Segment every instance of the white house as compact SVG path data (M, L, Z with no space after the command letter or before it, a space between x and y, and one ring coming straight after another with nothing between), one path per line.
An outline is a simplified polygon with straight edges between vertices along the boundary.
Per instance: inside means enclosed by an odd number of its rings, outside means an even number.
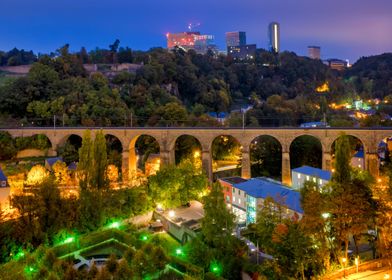
M297 190L303 187L306 181L311 181L315 183L320 187L322 187L332 178L332 174L330 171L324 170L321 169L308 166L303 166L298 168L292 169L292 188L297 189Z

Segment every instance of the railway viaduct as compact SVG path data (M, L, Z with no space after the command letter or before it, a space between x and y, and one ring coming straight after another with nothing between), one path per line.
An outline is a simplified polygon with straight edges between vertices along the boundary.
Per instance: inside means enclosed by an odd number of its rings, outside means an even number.
M201 155L203 168L210 179L212 179L212 153L211 149L212 143L215 138L223 135L234 137L242 145L242 176L248 179L251 175L250 150L250 143L257 137L266 135L274 137L280 144L282 148L282 182L286 184L291 184L290 149L290 145L297 137L305 135L313 136L320 141L322 148L322 168L326 170L331 170L331 149L334 142L342 133L356 137L362 142L365 154L365 168L374 176L378 176L379 167L377 150L379 142L388 137L392 136L392 129L382 128L357 129L353 128L247 128L243 129L229 128L152 128L145 127L141 128L110 128L106 127L102 128L67 128L33 128L1 129L8 132L14 137L32 136L38 134L46 135L50 141L54 150L59 146L65 143L70 135L76 135L82 137L85 130L90 130L93 136L97 131L102 130L105 135L112 135L118 138L121 142L123 148L122 157L122 169L123 174L131 174L131 172L136 171L136 161L135 144L138 137L142 135L148 135L154 137L159 144L160 148L161 165L175 164L175 145L177 138L183 135L189 135L195 137L200 143L202 148Z

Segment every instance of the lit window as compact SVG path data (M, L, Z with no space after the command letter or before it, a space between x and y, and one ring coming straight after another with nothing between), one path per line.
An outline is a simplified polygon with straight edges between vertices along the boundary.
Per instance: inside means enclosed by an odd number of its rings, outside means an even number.
M240 200L239 198L238 203L241 204L241 199Z
M301 178L301 174L297 174L297 178L300 179Z
M358 168L361 168L361 165L358 165Z
M316 182L316 178L313 178L313 182L317 183Z
M319 181L320 185L324 183L323 182L321 178Z
M233 202L235 202L235 197L233 197Z
M309 181L309 176L306 176L306 180Z

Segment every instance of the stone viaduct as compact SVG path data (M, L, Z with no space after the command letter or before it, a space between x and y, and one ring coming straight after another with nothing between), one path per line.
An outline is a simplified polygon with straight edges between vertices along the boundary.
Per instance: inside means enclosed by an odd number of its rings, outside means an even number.
M202 149L202 162L203 168L210 179L212 179L212 153L211 148L213 140L217 137L222 135L235 137L242 146L242 176L248 179L251 175L250 160L250 144L257 137L266 135L274 137L281 145L282 149L282 182L286 184L291 184L290 151L290 145L297 137L305 135L313 136L320 141L322 148L322 168L326 170L331 170L331 148L335 140L343 133L357 137L362 142L365 153L365 167L372 175L377 176L379 168L377 151L379 143L387 137L392 136L392 129L365 129L319 128L259 128L255 129L219 128L145 128L32 128L10 129L1 129L9 132L13 137L28 136L39 134L45 134L51 142L53 150L65 143L69 136L74 135L82 136L85 130L91 130L93 135L97 130L102 130L105 135L112 135L116 137L121 141L123 149L122 158L122 173L126 174L136 170L136 161L135 144L138 137L142 135L148 135L154 137L159 144L160 148L161 165L175 164L175 145L177 138L183 135L189 135L194 137L200 142Z

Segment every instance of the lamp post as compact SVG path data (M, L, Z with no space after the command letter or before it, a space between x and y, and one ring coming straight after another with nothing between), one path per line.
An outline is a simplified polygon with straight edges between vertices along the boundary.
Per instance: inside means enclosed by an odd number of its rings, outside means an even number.
M357 273L358 273L359 267L359 255L355 258L356 272Z
M344 257L342 259L344 270L344 278L346 278L346 269L345 271L347 259L348 258Z

